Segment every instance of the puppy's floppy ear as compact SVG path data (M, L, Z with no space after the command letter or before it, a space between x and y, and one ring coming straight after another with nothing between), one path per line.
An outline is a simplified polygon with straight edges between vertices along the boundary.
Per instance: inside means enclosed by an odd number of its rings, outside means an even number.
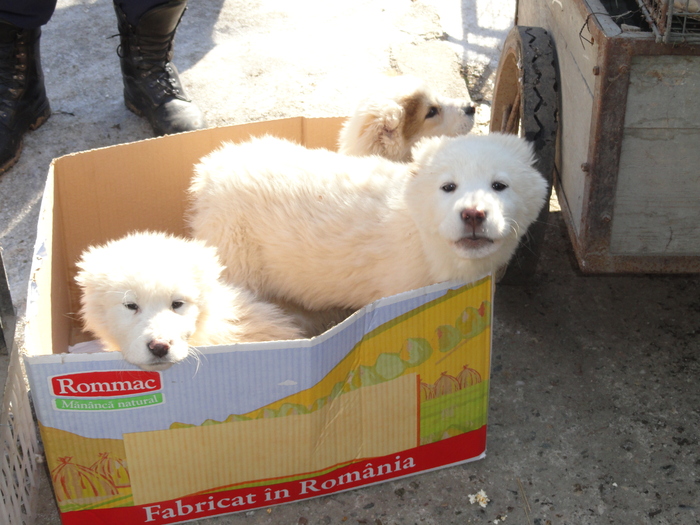
M402 147L401 125L405 116L405 109L393 99L387 99L380 102L371 104L364 112L360 133L360 142L367 145L372 154L378 154L392 159Z
M393 132L398 131L402 121L403 121L405 112L404 108L393 99L387 99L379 103L371 104L367 109L367 118L366 125L374 125L378 129L381 125L381 128L388 132Z

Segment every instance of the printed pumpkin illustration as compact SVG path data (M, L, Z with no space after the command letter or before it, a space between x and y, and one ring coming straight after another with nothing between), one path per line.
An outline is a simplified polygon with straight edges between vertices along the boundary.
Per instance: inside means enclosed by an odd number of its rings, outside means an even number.
M60 501L75 500L79 500L117 495L118 491L114 483L103 475L90 468L72 462L72 457L60 457L59 464L51 473L57 499Z
M420 384L420 398L421 402L423 402L435 398L435 390L434 385L422 382Z
M476 370L471 368L470 369L468 365L464 365L463 370L458 374L457 378L460 388L466 388L475 385L482 382L481 374Z
M435 389L435 396L437 397L450 394L460 389L459 381L454 377L444 372L442 374L435 383L434 387Z
M488 390L488 382L482 380L480 372L464 364L460 373L455 377L444 371L433 385L422 382L420 386L421 392L421 444L431 443L452 437L479 428L486 423L486 413Z

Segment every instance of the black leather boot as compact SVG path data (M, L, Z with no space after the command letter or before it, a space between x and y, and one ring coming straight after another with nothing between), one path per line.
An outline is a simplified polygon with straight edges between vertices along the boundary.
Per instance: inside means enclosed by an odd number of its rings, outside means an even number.
M5 172L17 162L21 153L23 136L29 130L36 129L48 119L51 113L49 102L46 96L43 73L40 62L40 29L22 29L0 20L0 174Z
M173 54L173 42L177 26L186 8L186 0L172 0L155 7L143 14L136 25L131 25L118 5L114 4L118 20L120 39L119 54L124 85L124 97L126 107L137 115L145 117L151 125L156 135L169 134L199 129L206 127L204 118L200 111L187 95L180 81L177 70L171 62Z

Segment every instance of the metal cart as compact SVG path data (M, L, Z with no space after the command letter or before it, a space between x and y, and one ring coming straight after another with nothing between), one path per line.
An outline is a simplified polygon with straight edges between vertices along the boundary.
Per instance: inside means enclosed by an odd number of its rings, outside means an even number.
M555 188L580 269L586 273L699 273L700 267L700 0L517 0L515 25L506 39L497 70L490 130L521 134L534 142L539 169ZM544 210L508 269L508 275L520 277L533 274L549 210Z

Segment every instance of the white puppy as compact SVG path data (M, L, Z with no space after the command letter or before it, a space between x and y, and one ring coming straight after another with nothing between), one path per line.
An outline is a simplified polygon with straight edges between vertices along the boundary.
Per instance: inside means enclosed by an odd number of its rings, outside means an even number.
M475 108L468 100L454 99L437 96L421 79L407 75L384 78L375 92L359 103L353 115L345 123L340 133L338 151L349 155L362 156L376 154L395 161L410 161L412 147L422 138L441 135L452 136L466 134L473 128Z
M79 269L76 280L81 289L81 314L85 329L97 336L110 351L122 351L125 360L146 370L163 370L184 359L193 352L192 346L258 341L294 339L301 337L299 329L278 307L258 300L248 291L225 284L219 279L222 269L214 249L201 242L153 232L143 232L130 235L84 251L77 265Z
M219 250L228 280L243 284L266 297L292 301L314 311L332 307L359 308L381 297L456 278L468 281L505 265L544 203L548 184L532 166L533 160L530 144L515 136L494 134L487 136L436 137L422 140L414 150L414 163L396 163L376 156L350 157L326 150L312 150L271 136L236 145L229 142L197 164L190 191L193 200L189 218L193 234Z

